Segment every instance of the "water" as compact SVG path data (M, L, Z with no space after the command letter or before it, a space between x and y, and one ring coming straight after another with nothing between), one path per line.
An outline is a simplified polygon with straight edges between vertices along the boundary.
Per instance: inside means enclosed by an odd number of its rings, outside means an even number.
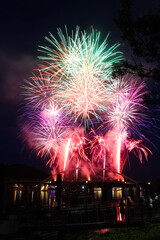
M46 190L40 190L40 193L37 189L35 190L31 190L27 191L27 194L24 189L22 188L14 188L13 191L12 202L14 206L22 206L26 204L33 205L33 206L38 204L39 203L40 203L42 207L49 207L47 208L55 207L56 205L56 192L54 189ZM27 195L27 198L26 196Z

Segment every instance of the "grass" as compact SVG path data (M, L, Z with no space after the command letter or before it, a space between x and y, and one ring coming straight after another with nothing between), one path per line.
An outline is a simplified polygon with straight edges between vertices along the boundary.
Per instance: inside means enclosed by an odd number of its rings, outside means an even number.
M95 240L160 240L160 224L152 224L150 225L146 225L146 227L144 228L124 228L112 229L108 235L108 233L103 235L96 236L90 239Z

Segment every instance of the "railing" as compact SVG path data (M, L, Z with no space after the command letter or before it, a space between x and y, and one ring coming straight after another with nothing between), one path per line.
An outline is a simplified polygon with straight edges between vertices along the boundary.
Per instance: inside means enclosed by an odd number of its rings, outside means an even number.
M64 225L62 226L68 225L66 226L73 225L98 225L103 224L113 226L117 226L120 224L124 225L129 224L131 225L136 223L140 223L153 221L160 222L160 204L154 205L153 209L146 208L142 208L142 205L136 204L132 210L126 206L124 216L120 212L120 206L106 206L108 205L95 206L92 208L60 208L62 209L54 208L50 209L46 208L42 209L31 208L27 209L23 208L24 209L16 209L15 213L18 220L26 225L32 225L55 226L60 225L58 226Z

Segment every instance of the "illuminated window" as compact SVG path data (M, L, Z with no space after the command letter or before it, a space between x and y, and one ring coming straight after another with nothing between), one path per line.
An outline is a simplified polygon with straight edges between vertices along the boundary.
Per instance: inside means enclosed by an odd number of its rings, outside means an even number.
M120 187L113 187L112 190L112 198L115 199L122 199L122 188Z

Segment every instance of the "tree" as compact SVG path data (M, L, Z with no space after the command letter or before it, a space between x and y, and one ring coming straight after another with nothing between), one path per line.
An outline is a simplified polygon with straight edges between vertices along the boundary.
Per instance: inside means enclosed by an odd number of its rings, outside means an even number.
M132 51L132 58L129 60L125 60L118 64L115 64L114 68L113 75L122 75L128 72L133 74L137 74L141 78L147 77L148 78L152 78L153 80L160 81L160 7L156 13L149 12L149 13L135 18L133 15L133 6L134 0L121 0L121 5L117 19L115 19L115 23L122 33L122 40L127 41Z

